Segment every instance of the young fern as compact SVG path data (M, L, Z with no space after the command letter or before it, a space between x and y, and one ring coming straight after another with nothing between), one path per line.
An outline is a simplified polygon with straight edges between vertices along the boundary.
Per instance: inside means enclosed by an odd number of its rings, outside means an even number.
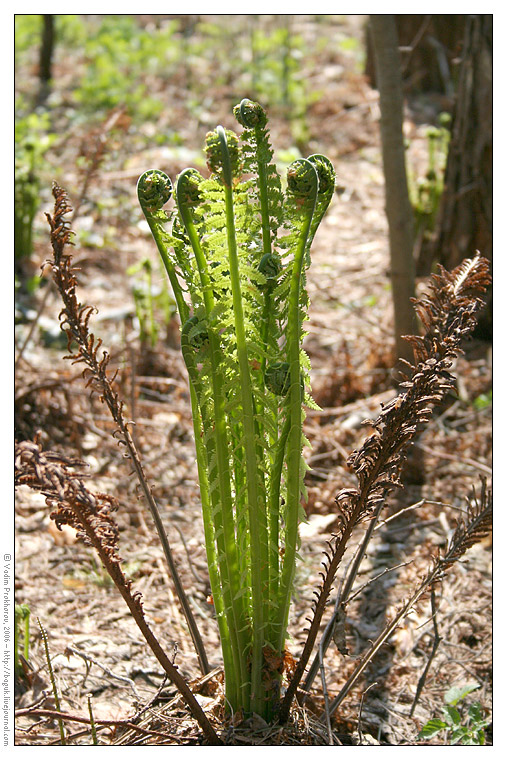
M310 246L334 191L334 172L328 159L319 155L297 160L289 168L285 198L270 146L266 114L260 105L244 99L233 111L244 129L240 141L235 133L220 127L206 136L206 157L211 176L205 179L196 169L183 170L176 182L175 207L168 215L161 209L173 192L169 178L153 169L141 175L138 186L139 199L171 282L182 325L181 347L189 378L206 547L213 598L222 645L227 702L231 711L255 712L271 721L277 710L287 625L295 567L305 466L302 460L304 405L312 403L304 389L309 385L309 361L301 348L308 305L305 274L310 262ZM165 228L172 221L171 233Z

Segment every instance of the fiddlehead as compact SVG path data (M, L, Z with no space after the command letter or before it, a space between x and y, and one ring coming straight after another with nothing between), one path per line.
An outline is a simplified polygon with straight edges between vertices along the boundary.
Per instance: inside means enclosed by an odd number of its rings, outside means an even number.
M276 362L267 367L264 377L266 386L273 394L279 396L286 396L290 387L290 366L288 362Z
M258 266L258 270L266 279L265 285L260 285L261 289L267 288L268 289L272 289L276 284L279 275L282 269L282 262L279 255L274 253L266 253L261 259Z
M316 206L312 221L312 223L307 247L309 252L309 250L318 227L330 203L333 196L335 185L335 173L333 165L328 158L320 154L314 154L307 159L314 165L317 172L318 178L318 192Z
M234 107L233 112L236 118L241 125L246 128L252 128L265 127L267 123L267 116L265 111L260 104L246 98L241 101L241 103Z
M294 197L301 201L306 200L310 203L313 196L317 192L318 186L318 178L316 182L316 170L312 163L305 159L297 159L288 167L287 178L287 183L288 189Z
M150 214L161 209L168 202L172 195L173 189L170 178L163 172L159 170L148 170L141 175L138 181L137 190L139 201L144 212Z
M231 188L233 179L239 175L241 171L241 166L239 144L238 136L232 131L219 126L215 131L208 132L205 139L205 148L207 163L210 172L224 184Z

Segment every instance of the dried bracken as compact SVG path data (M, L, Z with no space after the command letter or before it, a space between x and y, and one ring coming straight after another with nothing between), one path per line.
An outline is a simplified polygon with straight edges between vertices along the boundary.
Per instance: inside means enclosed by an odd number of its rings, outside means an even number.
M51 267L53 278L65 306L60 313L61 327L67 333L69 354L66 358L71 359L73 364L84 363L83 375L87 380L87 386L92 388L106 405L117 427L114 434L120 445L124 446L131 461L152 516L164 553L199 659L203 674L210 670L201 636L177 570L161 517L150 486L147 481L141 461L124 415L123 404L113 386L115 375L108 377L109 355L104 349L99 357L102 341L89 331L89 322L95 307L80 305L76 292L76 270L72 264L72 258L66 251L66 246L70 244L72 232L66 217L72 210L65 191L54 182L53 191L55 203L53 216L46 214L51 230L51 240L53 251L53 260L48 262Z
M490 284L489 266L486 260L478 255L474 259L465 261L450 274L440 267L440 274L433 276L426 297L414 301L415 308L425 330L425 336L410 336L406 338L414 347L415 365L403 361L404 373L400 387L404 390L392 401L385 405L376 420L366 420L374 429L374 433L366 439L362 447L351 454L347 462L357 476L358 488L342 490L336 498L340 529L325 555L322 587L317 591L309 633L294 675L287 690L281 710L281 721L285 720L312 651L336 572L354 527L371 516L381 508L390 492L401 485L400 476L408 448L419 429L429 422L432 411L456 385L450 370L453 360L460 351L459 344L476 326L476 315L482 304L481 296Z
M16 483L26 485L41 492L46 498L46 502L53 510L51 517L56 521L57 525L70 524L78 529L78 536L96 550L104 566L127 605L141 632L165 672L183 696L208 741L213 744L221 743L186 681L164 651L145 619L140 593L132 591L132 582L126 579L121 566L121 561L118 551L118 532L111 514L117 506L115 499L104 494L94 494L87 489L81 476L69 468L81 464L78 460L65 458L54 452L43 453L38 443L24 442L16 446Z

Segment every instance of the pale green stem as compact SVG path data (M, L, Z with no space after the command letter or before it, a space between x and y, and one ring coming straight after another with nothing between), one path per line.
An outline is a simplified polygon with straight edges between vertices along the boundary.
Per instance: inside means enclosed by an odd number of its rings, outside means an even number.
M240 568L234 526L228 447L228 441L222 373L220 369L220 346L218 337L208 325L209 348L212 371L212 385L214 405L214 427L216 442L216 456L220 497L220 507L213 516L226 613L228 617L235 668L235 679L244 709L249 710L247 662L245 653L248 648L247 625L244 612L245 604L239 588ZM200 277L206 314L209 318L214 305L213 292L206 261L199 237L190 212L178 193L182 175L177 186L177 199L179 211L194 253Z
M259 478L252 388L246 338L237 246L236 241L231 172L226 135L222 127L216 127L221 144L229 262L236 335L242 408L242 418L246 474L251 553L252 603L253 618L251 679L252 683L251 710L261 714L265 706L262 685L263 648L265 633L265 615L263 598L269 587L269 576L266 513L260 508Z
M286 518L284 554L280 584L280 619L281 625L279 643L279 650L283 648L290 605L295 566L295 557L297 548L300 500L300 480L302 433L302 412L303 392L301 386L300 347L301 328L300 319L300 287L305 253L317 196L318 182L317 175L314 168L315 181L313 198L306 199L303 221L294 254L289 295L287 337L288 358L290 375L289 402L290 429L288 437L287 468L287 501L285 511ZM305 163L311 166L310 162Z

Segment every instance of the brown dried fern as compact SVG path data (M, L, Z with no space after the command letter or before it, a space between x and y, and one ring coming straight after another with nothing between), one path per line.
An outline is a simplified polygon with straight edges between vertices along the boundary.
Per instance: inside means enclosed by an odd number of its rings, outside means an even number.
M85 365L83 375L87 381L86 385L99 394L101 401L105 403L117 427L113 434L126 449L126 457L130 458L152 516L176 590L177 595L184 613L199 659L202 672L207 673L210 669L202 639L178 573L157 505L147 480L123 410L123 404L113 386L116 374L108 376L109 355L105 350L99 355L103 340L96 338L89 328L90 317L97 310L92 306L84 306L79 303L76 292L76 269L72 264L72 259L66 250L68 245L72 245L71 238L72 233L66 215L72 211L66 192L54 182L53 191L55 203L53 216L46 214L51 230L51 240L53 251L53 259L49 261L53 278L65 306L59 314L62 329L67 333L69 354L65 357L75 364L81 363Z
M121 567L121 560L118 549L118 530L113 515L118 505L115 498L102 493L93 493L85 487L83 476L71 468L82 467L84 463L53 452L43 452L37 443L25 441L15 447L16 485L25 484L43 494L49 507L53 509L51 516L59 528L63 523L77 528L78 539L96 550L104 566L127 605L147 643L165 672L183 696L192 714L199 724L209 742L213 744L222 744L187 683L175 665L171 662L146 621L140 593L132 591L132 581L126 578Z
M389 621L365 655L362 656L352 673L337 695L330 704L327 711L328 716L332 715L345 698L365 669L383 645L390 637L400 623L423 596L438 583L442 581L445 574L454 563L458 561L469 548L484 539L490 532L492 525L492 505L491 492L487 490L485 478L483 479L480 500L476 498L474 493L473 499L469 501L467 514L465 518L460 520L443 554L438 554L433 560L427 573L409 599L403 603L393 618Z
M432 276L426 297L413 300L415 309L425 330L424 336L409 336L405 338L413 345L415 359L413 365L403 360L403 381L400 385L404 390L392 401L385 405L376 420L366 420L374 429L374 433L366 439L361 448L353 452L347 463L357 476L358 488L341 490L336 499L340 524L339 532L330 543L324 557L321 588L316 591L309 631L302 653L281 705L280 722L287 720L291 704L310 657L337 570L355 526L377 514L391 491L401 486L400 475L410 445L419 429L429 422L433 410L455 386L455 380L450 371L453 359L460 353L460 342L471 333L476 324L476 313L483 304L481 297L490 283L488 261L478 255L474 259L466 260L450 274L440 267L440 274Z

